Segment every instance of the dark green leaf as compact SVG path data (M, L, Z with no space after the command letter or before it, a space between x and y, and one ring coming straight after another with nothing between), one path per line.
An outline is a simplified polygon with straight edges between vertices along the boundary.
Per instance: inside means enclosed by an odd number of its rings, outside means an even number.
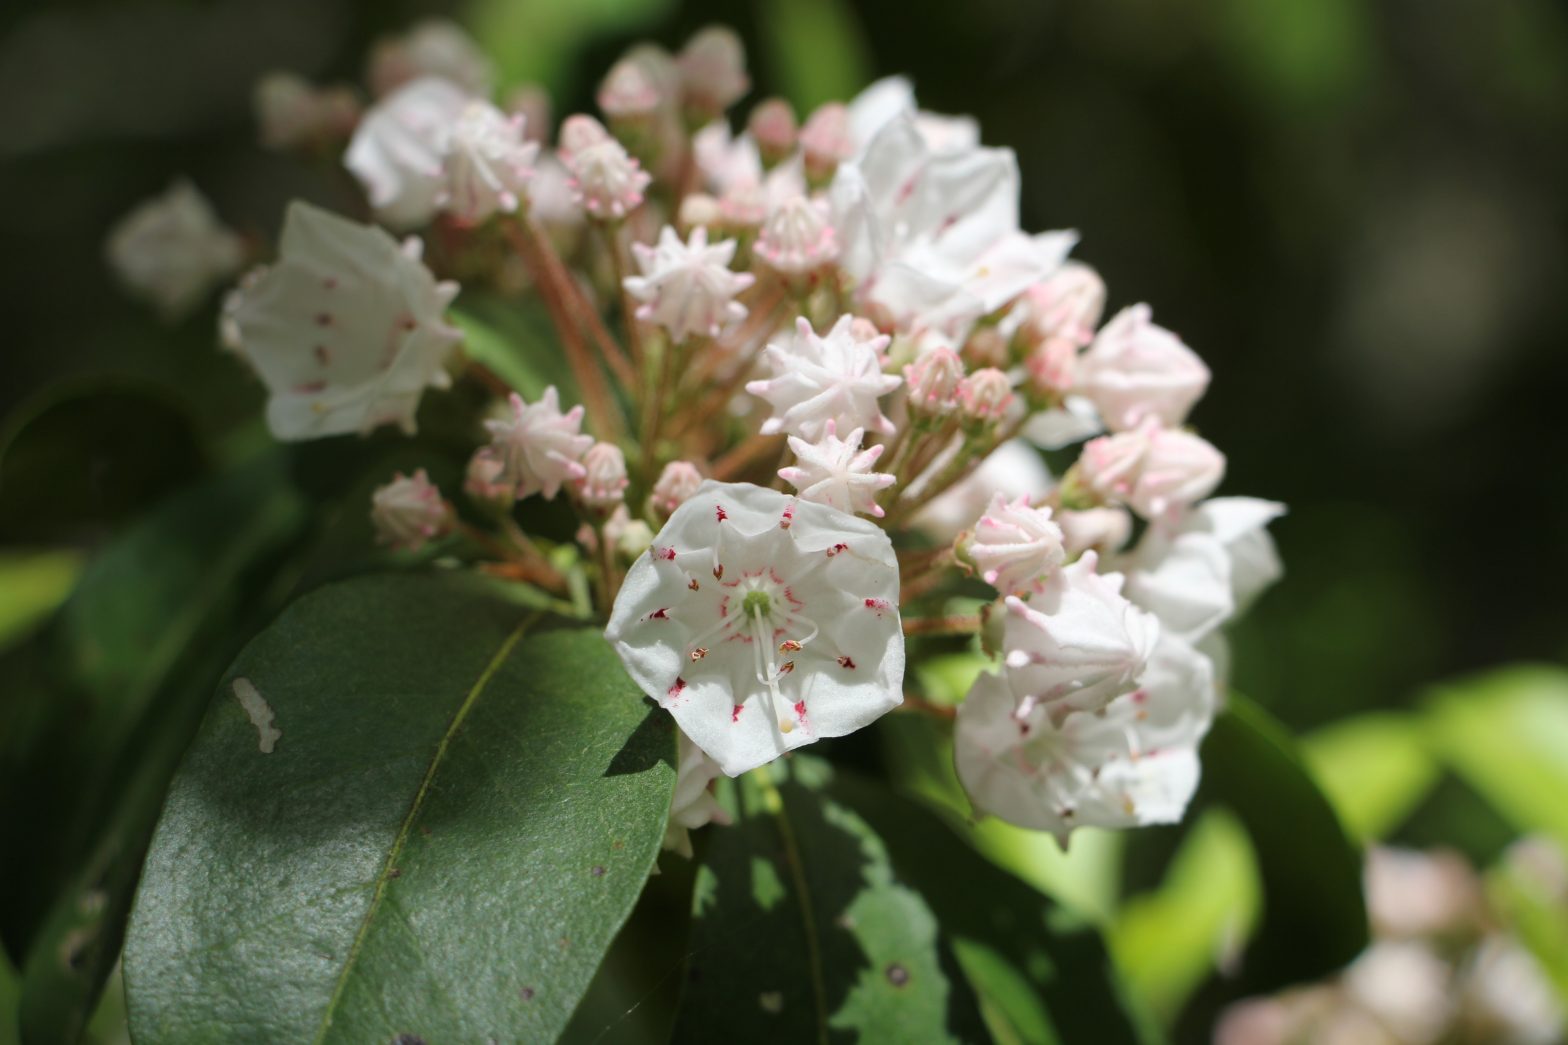
M556 629L461 575L372 576L324 587L295 603L242 653L225 679L173 786L143 874L123 959L132 1028L140 1041L388 1041L402 1035L433 1042L548 1041L562 1030L616 932L634 905L660 844L673 782L673 736L666 716L649 711L599 633Z
M547 320L537 314L537 305L512 301L504 302L478 297L451 312L452 321L464 332L464 350L470 358L488 368L527 400L537 399L546 386L554 384L562 389L564 401L570 401L571 376Z

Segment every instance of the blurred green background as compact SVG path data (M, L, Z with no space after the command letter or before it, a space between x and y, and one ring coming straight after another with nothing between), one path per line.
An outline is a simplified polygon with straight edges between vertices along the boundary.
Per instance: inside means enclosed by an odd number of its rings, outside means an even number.
M1114 308L1144 299L1209 362L1216 380L1193 420L1231 460L1225 491L1285 500L1291 514L1274 528L1288 574L1234 632L1235 684L1311 740L1307 748L1357 835L1456 845L1484 865L1523 827L1568 830L1542 786L1568 772L1547 759L1543 775L1510 779L1496 767L1542 761L1510 738L1552 734L1568 715L1568 697L1535 675L1504 676L1491 703L1432 701L1433 685L1504 664L1568 660L1568 424L1568 10L1547 0L977 0L968 4L874 0L476 2L466 4L277 0L199 2L11 0L0 13L0 301L7 330L0 355L0 446L63 389L128 386L181 402L210 443L258 414L262 392L214 343L214 305L173 329L115 288L101 257L104 230L129 208L185 173L212 199L225 222L258 238L272 237L292 196L345 207L349 192L337 173L256 146L249 91L260 73L286 67L318 80L359 80L369 42L428 14L449 14L468 26L497 62L502 89L529 80L550 86L560 115L590 107L596 79L631 41L650 37L674 48L703 23L729 22L747 41L757 97L780 92L804 110L892 72L910 75L925 108L977 115L987 143L1014 147L1022 165L1025 226L1081 230L1079 256L1104 274ZM0 463L0 584L45 603L72 583L79 556L194 467L167 449L187 443L129 420L123 432L68 414L40 437L70 451ZM1219 819L1189 837L1188 851L1224 852L1231 826ZM1351 715L1422 707L1418 744L1408 716L1329 726ZM1144 831L1128 841L1132 854L1174 846L1174 831ZM129 457L138 458L134 505L116 479ZM11 600L0 600L0 641L12 637ZM1117 941L1126 955L1140 946L1125 918Z

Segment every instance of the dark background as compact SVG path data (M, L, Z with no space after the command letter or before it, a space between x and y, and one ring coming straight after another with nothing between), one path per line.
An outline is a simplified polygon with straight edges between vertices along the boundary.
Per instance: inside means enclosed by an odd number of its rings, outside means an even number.
M561 92L559 114L590 105L594 79L630 41L646 35L675 47L697 25L728 20L747 38L757 89L811 104L893 71L911 75L926 108L977 115L987 143L1013 146L1023 169L1026 226L1079 228L1079 256L1102 270L1114 308L1144 299L1210 363L1216 378L1194 421L1231 459L1225 491L1283 499L1292 513L1275 528L1289 573L1237 632L1236 682L1300 729L1373 706L1408 703L1433 681L1502 662L1568 656L1568 481L1568 307L1564 192L1568 179L1568 15L1546 0L1099 0L1067 3L772 0L748 4L631 0L453 5L256 0L200 3L10 1L0 19L0 313L0 416L57 382L109 374L166 387L195 402L200 425L218 433L260 409L260 391L213 347L213 306L171 330L115 289L101 260L104 229L131 206L188 173L233 227L270 237L290 196L344 202L336 175L256 148L248 95L256 75L289 67L319 79L358 79L369 40L425 14L454 11L498 57L502 87L539 77Z

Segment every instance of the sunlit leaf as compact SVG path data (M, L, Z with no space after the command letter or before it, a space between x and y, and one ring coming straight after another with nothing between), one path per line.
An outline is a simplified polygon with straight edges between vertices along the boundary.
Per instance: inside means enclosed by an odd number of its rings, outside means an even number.
M1391 712L1362 715L1330 724L1302 739L1301 749L1306 761L1350 831L1362 840L1384 837L1408 816L1437 782L1440 769L1428 751L1423 723L1414 716Z

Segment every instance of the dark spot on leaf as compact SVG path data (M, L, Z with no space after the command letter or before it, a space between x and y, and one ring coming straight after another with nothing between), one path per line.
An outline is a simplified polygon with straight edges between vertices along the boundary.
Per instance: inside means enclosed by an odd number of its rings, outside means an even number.
M388 871L388 879L395 879L401 877L402 871L397 868L393 868Z
M421 835L428 838L431 834L431 830L427 825L421 824L418 829Z
M910 979L910 974L904 966L897 962L888 964L885 971L887 978L892 985L898 988L904 987Z
M396 1036L392 1039L392 1045L427 1045L425 1039L418 1035L410 1033L404 1033Z
M595 865L590 872L594 877L603 877L606 872L606 868L601 865Z
M625 843L621 840L617 840L612 843L612 849L616 850L620 850L624 849Z
M535 995L535 990L529 986L523 986L519 992L520 998L525 1002L532 1000Z
M564 936L558 939L558 945L563 949L570 947L570 939Z

